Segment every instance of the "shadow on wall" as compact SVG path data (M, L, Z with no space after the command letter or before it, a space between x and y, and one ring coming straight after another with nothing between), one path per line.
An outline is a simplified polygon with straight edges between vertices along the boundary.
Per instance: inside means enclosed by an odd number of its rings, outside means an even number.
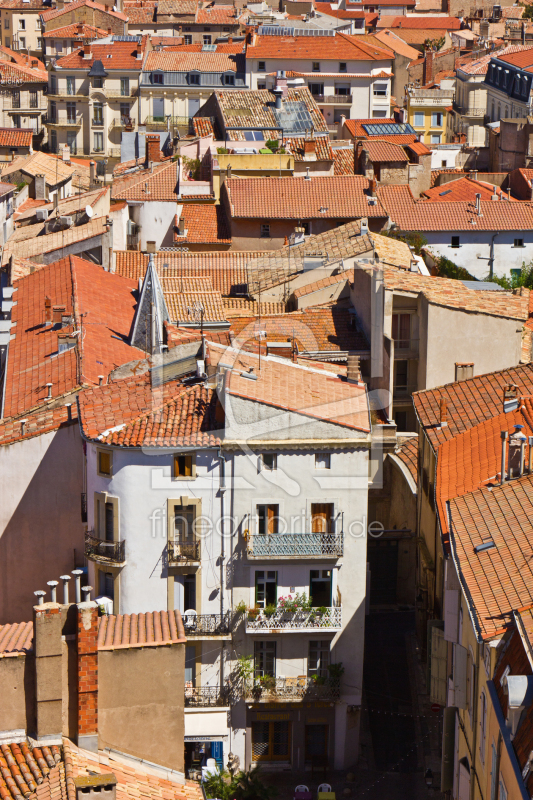
M31 620L35 601L34 591L47 588L46 581L56 579L83 563L84 543L84 530L81 520L81 495L83 484L83 450L77 422L53 433L25 440L0 449L0 624Z

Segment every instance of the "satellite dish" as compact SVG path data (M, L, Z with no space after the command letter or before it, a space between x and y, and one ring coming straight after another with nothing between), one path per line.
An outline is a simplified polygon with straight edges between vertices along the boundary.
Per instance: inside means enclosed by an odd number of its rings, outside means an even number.
M93 216L94 212L91 206L89 205L88 204L85 208L85 212L89 219L91 219Z

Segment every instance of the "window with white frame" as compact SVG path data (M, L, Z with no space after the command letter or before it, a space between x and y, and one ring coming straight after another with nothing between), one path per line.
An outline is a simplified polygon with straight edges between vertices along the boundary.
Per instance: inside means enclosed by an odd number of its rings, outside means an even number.
M310 678L315 676L323 678L328 677L328 668L330 661L330 640L311 640L309 643L308 668L307 673Z
M424 126L424 113L422 112L415 112L414 115L414 126Z
M431 123L433 127L442 127L443 123L443 114L440 112L435 112L433 113L432 114L432 119Z
M373 86L373 95L376 97L386 97L388 93L388 84L384 82L376 82Z
M431 134L430 141L431 144L440 144L441 142L441 134Z

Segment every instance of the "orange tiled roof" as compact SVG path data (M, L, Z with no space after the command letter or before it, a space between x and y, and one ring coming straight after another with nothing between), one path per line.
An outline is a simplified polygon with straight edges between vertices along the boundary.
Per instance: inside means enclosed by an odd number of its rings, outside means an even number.
M255 300L251 300L243 298L223 298L223 304L226 318L235 317L248 316L252 315L257 316L260 312L261 316L268 315L278 315L285 314L286 310L285 303L272 301L259 302Z
M88 223L53 233L45 234L43 222L28 226L24 229L18 229L6 243L3 252L2 266L6 265L12 256L30 258L45 253L52 253L77 242L83 241L100 236L107 230L107 221L105 216L91 219Z
M60 39L93 38L103 38L108 36L108 32L95 26L84 23L72 23L43 33L44 38Z
M147 386L148 378L144 376L137 379L129 379L126 385L121 381L80 393L78 399L81 428L85 437L109 445L125 447L210 447L220 444L220 435L216 432L223 428L224 423L216 418L217 397L215 391L199 384L186 388L176 385L163 387L161 394ZM150 388L149 395L141 413L134 417L130 409L131 397L139 406Z
M223 356L224 364L231 363L232 369L226 373L225 390L227 394L254 401L365 433L371 431L365 384L352 384L338 376L334 377L322 370L282 361L266 356L262 356L260 371L258 356L252 353L207 343L212 363ZM250 380L241 374L251 370L257 375L257 380Z
M369 139L362 143L362 148L368 152L370 161L375 162L407 162L408 160L405 151L400 145L392 143L389 141L378 139Z
M117 178L113 182L112 195L113 199L117 199L149 201L177 201L178 176L179 162L168 161L156 166L153 171L147 170L142 170Z
M333 8L330 2L315 2L314 6L317 12L333 17L341 19L357 19L364 18L364 10L349 10Z
M265 254L234 251L220 251L216 252L182 253L163 252L154 254L154 260L159 276L178 277L185 275L205 275L210 277L213 287L218 290L224 295L229 295L234 288L243 286L247 283L248 277L247 264L256 256ZM131 251L116 251L116 273L137 281L145 275L148 259L147 255L139 252Z
M33 129L9 128L0 128L0 147L26 147L30 148L32 144L33 133Z
M271 177L263 178L231 179L226 181L224 185L228 198L232 217L237 218L289 219L296 218L310 219L330 218L345 219L365 217L387 217L386 213L379 202L370 206L365 190L369 187L369 179L358 175L325 177L299 178L288 179Z
M334 164L334 175L351 175L355 174L355 163L353 146L349 147L333 148Z
M442 168L444 169L432 170L431 175L430 187L435 186L437 178L442 174L453 174L464 175L465 171L461 168ZM445 184L441 184L442 187Z
M223 206L210 204L197 204L192 203L183 205L180 217L184 222L186 233L183 237L179 235L176 221L174 240L176 244L184 243L219 244L231 244L231 237Z
M60 9L52 9L41 14L41 17L45 23L63 15L69 15L70 18L72 12L84 6L92 10L96 10L110 15L123 21L127 22L127 16L121 13L113 11L107 6L99 3L93 2L93 0L74 0L66 6ZM43 0L37 0L41 3Z
M209 2L201 6L198 6L196 13L196 24L209 25L239 26L238 10L236 6L230 5L223 5L213 2Z
M323 61L334 59L341 59L361 61L386 61L394 58L394 53L372 37L365 35L350 35L337 31L334 37L323 37L319 38L298 36L257 36L254 44L247 46L247 59L270 58L285 58L309 60L313 58L319 58Z
M493 54L493 58L497 58L497 59L507 63L526 70L529 71L529 67L533 66L533 47L531 46L525 49L511 53L503 53L505 54L497 53Z
M81 48L57 60L56 65L62 69L80 69L89 71L95 60L100 60L104 66L105 70L136 70L141 71L143 60L135 58L139 47L144 51L147 37L143 37L141 46L135 42L123 42L115 41L111 44L97 44L92 43L83 48L86 53L90 49L90 58L83 57Z
M406 29L437 30L442 30L455 31L461 29L461 21L456 17L448 17L444 16L434 17L423 15L419 17L410 15L396 16L392 16L382 15L377 27L379 28Z
M123 615L111 615L99 617L98 622L98 650L110 650L137 647L158 646L185 642L186 638L182 618L179 610L165 611Z
M245 72L245 60L244 53L240 52L242 48L242 44L237 46L226 47L220 50L218 44L216 52L203 52L201 45L187 45L170 50L152 51L147 56L143 71L148 72L156 70L162 70L166 72L188 72L192 70L198 70L202 72Z
M396 449L394 454L401 460L409 472L416 485L418 484L419 451L418 442L418 437L413 437L409 439Z
M333 161L334 157L329 137L321 136L314 137L315 145L316 161ZM299 162L304 161L304 147L305 137L288 137L283 140L285 146L289 147L291 152L294 156L295 161Z
M33 622L22 622L20 623L9 624L0 626L0 657L13 656L17 656L31 650L33 645ZM0 786L2 785L0 777Z
M294 297L299 298L313 293L329 286L334 286L342 282L346 283L349 279L348 273L340 273L339 274L326 277L313 282L295 290L293 293Z
M54 745L49 747L43 746L31 748L25 743L17 744L0 745L0 796L5 800L19 800L23 796L28 797L33 793L38 792L39 787L55 777L54 774L57 770L57 766L61 758L60 749ZM32 623L26 623L32 626Z
M511 203L505 202L481 201L481 215L476 214L475 202L459 201L452 203L429 203L423 199L416 202L408 186L391 186L378 187L378 197L392 220L403 230L430 231L466 231L487 230L491 231L506 230L516 231L525 230L533 230L533 207L531 203L518 201Z
M202 137L211 136L215 137L215 133L212 122L210 118L198 117L193 117L192 121L195 134Z
M422 142L413 141L413 142L406 144L406 147L417 155L426 155L431 154L432 151Z
M199 325L200 320L196 318L194 309L201 305L204 310L204 318L205 323L225 322L225 313L220 292L213 289L210 278L206 276L192 276L168 277L162 276L161 284L170 318L173 322L186 324L197 321Z
M350 135L354 138L372 141L374 137L366 132L363 126L366 124L386 123L395 124L395 120L391 118L381 118L378 120L375 118L371 119L347 119L344 124ZM383 141L388 141L395 144L402 145L415 142L417 138L417 134L400 134L396 135L393 134L385 136L381 135L375 137Z
M526 396L533 394L533 363L478 376L465 380L448 384L434 389L413 393L413 404L419 421L435 451L439 448L441 444L485 420L490 419L500 414L503 409L503 395L504 387L509 384L517 384L519 394ZM447 401L447 411L448 425L440 428L440 402L442 397Z
M130 6L124 9L127 15L129 24L134 25L153 23L155 18L155 6L143 8Z
M12 314L15 336L10 342L7 368L4 416L9 417L23 413L43 403L47 395L46 383L52 383L52 397L57 398L85 383L98 383L100 373L106 375L119 365L135 359L144 358L145 354L127 343L136 303L133 293L138 285L80 258L71 256L46 266L15 282L14 303ZM45 299L48 295L52 305L64 305L66 314L73 314L73 325L63 327L63 332L84 330L77 346L58 354L58 332L53 325L45 326Z
M0 60L0 85L17 85L27 83L48 83L48 73L42 70Z
M463 177L430 189L423 192L423 195L433 202L449 202L466 201L475 202L477 193L481 194L481 200L490 201L495 190L498 198L507 200L508 196L507 193L502 191L498 186L469 178Z
M418 51L414 48L410 46L394 33L394 31L385 29L386 30L380 30L374 34L375 38L383 44L393 50L398 55L413 59L418 57Z

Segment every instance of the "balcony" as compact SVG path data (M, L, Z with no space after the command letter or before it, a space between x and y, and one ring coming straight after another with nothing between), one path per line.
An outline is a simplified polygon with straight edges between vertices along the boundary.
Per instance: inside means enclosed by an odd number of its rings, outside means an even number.
M50 92L46 94L46 98L53 100L71 101L82 100L88 100L88 95L80 92L67 94L54 92Z
M409 385L407 384L395 384L393 388L393 402L411 402L411 395L418 390L416 384Z
M53 127L81 127L83 118L81 113L74 116L60 115L50 116L52 115L46 115L43 119L44 124Z
M411 338L407 339L394 339L394 358L403 359L411 357L418 356L419 346L419 339Z
M287 612L278 608L274 613L269 614L263 609L258 610L258 613L248 611L246 622L246 633L261 633L267 631L281 632L286 631L314 631L319 632L335 631L341 628L342 622L342 610L341 606L313 608L306 610L300 609L295 612Z
M192 636L228 636L231 632L231 611L223 615L219 614L213 614L197 615L189 612L183 615L184 626L187 637Z
M486 108L470 108L464 109L454 100L452 105L454 110L459 114L465 117L476 118L482 118L486 115Z
M317 104L336 105L342 105L351 106L353 101L353 96L350 94L345 95L337 94L327 95L321 94L317 94L312 96Z
M314 679L303 676L288 678L284 677L272 678L267 676L257 681L253 686L247 688L245 693L246 701L270 703L275 702L316 701L335 701L339 699L340 693L340 680L331 678L320 678Z
M103 118L93 118L91 121L92 126L95 127L102 127L104 126L104 122Z
M106 97L126 101L134 99L138 96L138 88L131 88L128 93L124 93L119 90L113 90L105 88L100 90Z
M125 563L125 540L115 541L105 541L95 537L90 533L85 533L85 556L89 559L96 562L117 566Z
M110 133L114 129L122 129L130 131L134 131L136 126L136 120L128 116L121 116L123 117L114 118L110 124L108 129Z
M168 565L173 566L200 561L200 541L175 539L169 541L167 550L168 556Z
M145 118L145 123L147 130L160 131L172 130L178 128L186 131L187 133L192 132L191 127L191 118L187 117L176 116L160 117L149 116Z
M247 547L247 556L253 558L337 558L343 555L343 533L286 533L284 534L265 534L251 535L248 540Z
M230 704L231 691L226 687L222 688L215 686L195 687L186 684L185 691L185 708L225 707Z

